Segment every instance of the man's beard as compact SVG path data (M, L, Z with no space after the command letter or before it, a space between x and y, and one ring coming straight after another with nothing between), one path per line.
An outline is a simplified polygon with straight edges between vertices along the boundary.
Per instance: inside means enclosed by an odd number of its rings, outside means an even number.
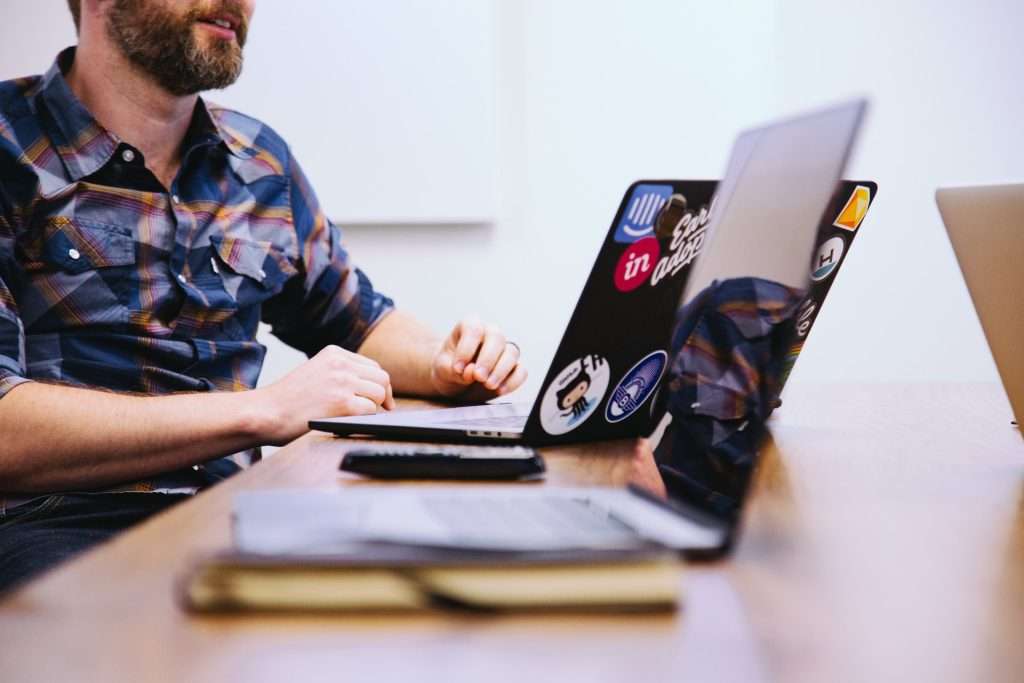
M142 0L114 0L110 10L107 26L108 35L129 60L141 68L166 90L172 94L181 96L194 94L206 90L223 88L233 83L242 72L242 50L247 36L247 22L243 6L236 0L223 0L211 3L212 7L192 7L183 15L174 13L157 4ZM206 45L195 36L194 25L199 19L216 15L218 11L228 12L241 23L235 28L237 41L217 39L207 40Z

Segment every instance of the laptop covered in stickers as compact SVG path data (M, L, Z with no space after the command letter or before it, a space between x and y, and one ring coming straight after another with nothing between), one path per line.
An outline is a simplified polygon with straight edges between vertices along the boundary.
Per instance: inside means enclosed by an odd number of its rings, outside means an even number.
M396 412L310 421L310 428L340 435L427 441L550 444L634 437L649 434L660 419L657 395L670 360L668 345L690 274L709 237L708 228L716 214L728 208L721 205L717 180L641 180L632 184L623 196L535 401ZM783 381L792 367L877 193L875 182L840 180L818 222L806 295L795 318ZM784 255L787 242L807 243L805 226L772 224L753 215L746 215L722 237L736 243L725 250L727 260L744 259L744 241L755 234L776 233ZM761 178L761 193L777 192L781 200L802 190L797 178L769 171L770 177ZM710 264L704 275L713 279L737 274L722 271L730 264ZM802 245L790 257L799 261L807 257ZM808 150L806 164L814 172L814 152ZM733 161L746 152L741 147L734 148Z
M236 543L252 552L326 552L340 544L360 542L514 554L670 549L688 558L715 558L729 551L739 533L741 514L763 443L769 406L729 413L729 395L774 399L785 371L808 333L876 191L873 183L839 183L868 103L857 100L743 132L734 144L726 175L719 186L705 181L640 181L629 188L618 210L519 439L540 443L646 435L661 404L669 404L672 419L656 453L638 443L630 460L629 486L359 486L359 490L254 492L235 501ZM668 349L678 349L666 371ZM657 397L667 374L671 386Z

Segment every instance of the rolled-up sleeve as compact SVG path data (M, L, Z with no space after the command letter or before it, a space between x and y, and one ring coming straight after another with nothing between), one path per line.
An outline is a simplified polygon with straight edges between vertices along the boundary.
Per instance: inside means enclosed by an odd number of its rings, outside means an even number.
M14 262L13 251L13 231L5 216L0 213L0 400L15 387L30 380L26 379L25 340L24 327L20 318L15 300L9 287L6 276Z
M298 240L302 273L277 296L264 306L263 319L272 326L273 333L284 342L311 356L326 346L335 344L356 352L376 324L395 307L392 300L376 290L367 275L354 265L349 254L342 244L341 230L326 217L307 179L294 157L289 156L288 174L292 215Z

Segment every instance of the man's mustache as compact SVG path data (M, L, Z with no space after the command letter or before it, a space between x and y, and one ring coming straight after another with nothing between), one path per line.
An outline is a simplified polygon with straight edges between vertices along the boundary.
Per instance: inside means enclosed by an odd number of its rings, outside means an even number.
M204 3L189 10L187 17L190 23L201 19L220 16L227 16L231 17L238 44L244 47L248 32L248 18L243 4L237 0L221 0L213 2Z

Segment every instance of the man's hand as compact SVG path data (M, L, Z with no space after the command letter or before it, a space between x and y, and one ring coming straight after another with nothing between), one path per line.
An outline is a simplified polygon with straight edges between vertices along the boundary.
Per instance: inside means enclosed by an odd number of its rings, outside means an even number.
M308 431L308 421L315 418L371 414L394 407L390 377L376 361L336 346L327 346L315 356L275 383L254 391L267 423L264 429L266 441L276 445L284 444Z
M668 499L668 494L664 481L659 471L649 440L641 437L635 443L632 457L629 464L629 483L642 488L662 499Z
M503 333L496 327L484 324L474 318L469 318L458 323L435 356L431 368L431 381L436 391L443 396L460 398L469 401L483 401L512 392L526 381L527 371L519 364L520 354L519 349L514 343L508 342Z

